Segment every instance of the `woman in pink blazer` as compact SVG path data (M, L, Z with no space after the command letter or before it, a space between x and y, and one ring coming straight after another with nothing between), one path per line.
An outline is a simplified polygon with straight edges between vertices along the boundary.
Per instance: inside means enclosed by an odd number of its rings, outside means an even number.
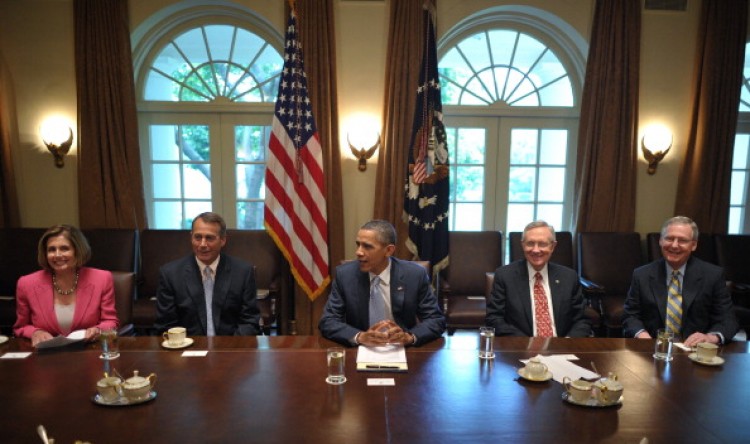
M22 277L18 280L16 293L17 311L17 319L14 325L15 336L30 338L33 346L59 335L66 335L75 330L85 329L85 340L92 340L96 338L100 329L117 328L118 324L114 299L113 280L111 272L82 266L91 258L91 251L87 241L79 229L69 225L57 225L47 230L40 239L38 246L38 263L43 269Z

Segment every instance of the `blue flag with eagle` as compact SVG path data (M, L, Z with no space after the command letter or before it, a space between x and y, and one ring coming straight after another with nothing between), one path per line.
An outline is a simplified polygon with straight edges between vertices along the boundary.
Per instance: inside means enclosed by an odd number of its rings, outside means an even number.
M431 12L426 9L424 14L426 35L424 53L417 92L417 100L412 134L408 152L408 168L405 186L404 217L408 220L409 236L406 243L407 247L416 258L431 262L434 276L449 264L448 212L449 208L449 164L446 133L442 120L442 108L437 59L434 24Z

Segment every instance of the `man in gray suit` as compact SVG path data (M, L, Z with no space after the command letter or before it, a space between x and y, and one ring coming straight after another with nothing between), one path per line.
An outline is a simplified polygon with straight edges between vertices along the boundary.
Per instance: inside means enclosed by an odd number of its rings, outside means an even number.
M657 330L675 322L676 335L683 338L685 346L693 346L701 342L720 344L731 340L739 329L732 307L732 303L722 268L691 256L696 249L699 235L697 224L688 217L676 216L666 221L661 229L660 244L663 257L634 271L630 289L624 305L623 333L625 337L654 338ZM667 308L673 272L677 280L674 286L681 299L675 302L682 314ZM668 322L670 313L675 319Z
M584 313L585 305L577 274L574 270L548 261L556 245L555 229L544 221L535 221L525 227L521 240L525 258L502 267L496 270L490 299L487 308L486 324L495 328L496 336L559 337L587 337L591 335L591 325Z
M391 257L395 250L396 234L394 227L388 221L374 220L363 225L357 233L356 246L357 260L345 263L337 267L328 300L319 323L319 328L324 337L351 346L362 344L372 346L388 344L420 345L440 337L445 329L445 320L430 285L430 280L424 268L417 264Z
M253 266L220 252L227 242L226 225L222 217L216 213L206 212L197 216L192 223L191 238L194 255L187 256L164 265L161 269L157 297L157 320L155 324L156 331L164 331L175 326L186 327L188 335L210 336L219 335L259 335L259 311L257 306L255 276Z

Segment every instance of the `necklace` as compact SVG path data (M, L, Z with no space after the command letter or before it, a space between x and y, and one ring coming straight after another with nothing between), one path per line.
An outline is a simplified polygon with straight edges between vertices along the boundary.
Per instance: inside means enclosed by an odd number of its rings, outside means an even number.
M53 286L56 292L61 295L70 295L76 290L79 276L78 271L76 271L72 287L68 290L64 291L58 286L55 272L52 275L52 280Z

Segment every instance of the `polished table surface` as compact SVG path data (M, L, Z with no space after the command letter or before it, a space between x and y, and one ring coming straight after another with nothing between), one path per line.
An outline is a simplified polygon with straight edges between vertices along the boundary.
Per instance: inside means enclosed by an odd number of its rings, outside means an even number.
M110 365L122 375L157 373L155 401L126 407L101 406L92 402L96 383L105 370L96 344L34 354L23 360L0 359L0 443L37 443L36 426L43 423L57 444L67 444L79 439L97 443L179 443L267 442L276 443L360 442L364 443L521 442L622 442L677 443L750 442L750 355L746 342L734 342L720 350L726 364L714 368L691 362L680 349L671 363L654 362L652 340L618 339L563 339L495 338L495 360L478 360L476 338L469 336L443 338L423 347L407 349L408 373L364 373L355 371L356 349L348 349L345 385L326 385L325 348L334 344L318 337L282 336L278 337L197 337L189 350L209 350L206 357L183 357L182 350L163 349L159 337L120 338L121 356ZM601 373L615 372L625 387L622 405L603 409L571 405L560 399L564 388L555 381L536 383L519 379L516 372L522 359L540 354L573 353L581 359L576 363L589 368L592 361ZM0 353L33 350L26 340L13 339L0 346ZM396 386L367 386L368 378L394 378Z

